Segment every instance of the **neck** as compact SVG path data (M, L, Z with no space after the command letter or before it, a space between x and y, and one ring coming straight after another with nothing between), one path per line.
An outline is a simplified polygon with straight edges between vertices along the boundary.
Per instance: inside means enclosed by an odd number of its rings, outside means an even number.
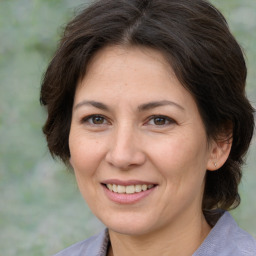
M157 256L172 256L176 255L183 256L191 256L197 249L199 247L210 231L210 227L207 223L202 213L200 216L195 216L191 217L187 223L183 223L183 225L175 225L175 227L169 228L163 228L160 230L149 233L145 235L134 236L121 234L111 230L109 230L111 245L109 251L108 256L126 256L131 255L135 256L139 255L142 256L146 255Z

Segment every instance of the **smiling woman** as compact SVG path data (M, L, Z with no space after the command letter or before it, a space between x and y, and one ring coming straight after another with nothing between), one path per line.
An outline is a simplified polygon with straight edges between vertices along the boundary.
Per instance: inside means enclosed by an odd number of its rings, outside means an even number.
M68 26L55 56L47 69L41 89L41 103L47 107L48 117L44 129L51 153L61 158L68 165L73 168L80 191L92 211L108 227L100 235L81 242L65 250L57 255L109 255L152 255L207 256L256 255L256 243L252 237L239 228L227 211L239 205L238 185L241 177L241 166L251 140L254 126L253 109L245 96L246 67L241 49L230 33L224 18L209 2L199 0L101 0L81 12Z
M146 48L113 46L107 47L96 53L87 69L87 74L79 84L76 90L69 139L70 159L81 192L93 211L99 219L114 231L137 236L156 232L161 229L168 229L180 222L180 230L183 225L188 236L189 225L199 224L197 218L193 220L190 216L202 216L201 204L203 195L205 170L214 168L213 163L215 155L219 149L212 141L208 147L205 129L193 97L179 82L173 74L172 69L159 52ZM223 144L222 150L219 154L219 163L226 160L231 144ZM207 234L208 226L205 220L203 233ZM98 104L79 104L92 101Z

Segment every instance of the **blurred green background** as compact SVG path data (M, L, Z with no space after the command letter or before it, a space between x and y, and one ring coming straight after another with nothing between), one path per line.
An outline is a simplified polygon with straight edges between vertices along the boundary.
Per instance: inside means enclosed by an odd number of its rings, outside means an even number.
M100 230L102 226L91 214L79 193L73 175L60 163L52 160L48 153L45 141L41 132L41 128L45 119L45 114L39 104L39 92L42 75L55 49L65 23L74 15L75 11L87 5L89 1L71 0L0 0L0 162L0 255L6 256L51 255L73 243L84 239ZM213 3L222 10L228 21L231 29L246 53L249 73L247 93L255 108L256 104L256 0L214 0ZM244 177L240 188L242 199L241 207L231 212L241 226L256 237L256 206L255 202L256 186L255 168L256 164L256 146L255 137L249 154L247 164L244 169Z

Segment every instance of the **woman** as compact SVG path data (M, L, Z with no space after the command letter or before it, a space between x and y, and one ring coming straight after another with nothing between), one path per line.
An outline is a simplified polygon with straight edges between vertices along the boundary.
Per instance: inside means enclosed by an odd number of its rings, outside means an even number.
M245 95L246 67L241 49L230 32L223 15L205 0L100 0L84 10L68 24L58 49L46 72L41 89L41 103L47 107L48 117L44 129L50 151L73 168L80 191L93 212L107 227L101 234L72 246L56 255L103 255L146 255L213 256L256 255L256 242L250 235L240 229L227 211L239 205L238 185L241 178L241 167L252 137L254 128L253 109Z

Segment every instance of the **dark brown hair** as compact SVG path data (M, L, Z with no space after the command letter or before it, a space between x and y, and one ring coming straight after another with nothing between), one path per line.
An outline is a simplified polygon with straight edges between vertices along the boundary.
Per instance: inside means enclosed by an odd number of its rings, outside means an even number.
M170 64L179 80L195 99L205 126L208 138L218 139L220 134L227 129L232 129L232 145L231 152L225 164L218 170L214 172L207 171L203 207L204 211L216 208L229 209L238 205L240 201L238 191L238 187L241 177L241 168L253 134L254 126L253 109L245 95L245 86L247 71L242 51L238 44L230 32L225 19L219 11L208 2L203 0L100 0L80 12L67 26L58 48L44 76L41 89L41 104L47 107L48 117L43 129L47 139L49 149L53 156L59 156L66 164L70 156L68 141L71 121L74 95L78 81L86 75L86 68L89 61L98 50L108 45L125 45L147 47L160 51Z

